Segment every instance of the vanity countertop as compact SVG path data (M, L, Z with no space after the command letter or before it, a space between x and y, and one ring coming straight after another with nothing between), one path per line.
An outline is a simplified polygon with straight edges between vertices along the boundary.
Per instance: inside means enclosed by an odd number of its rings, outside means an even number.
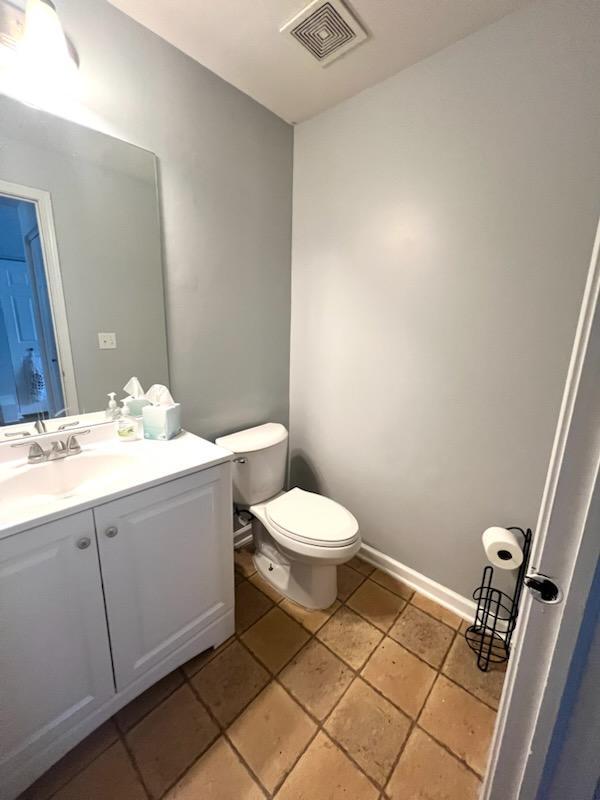
M115 499L230 460L230 452L188 432L184 432L170 441L157 441L141 440L122 442L117 440L110 425L91 429L91 434L81 438L81 453L64 459L31 465L27 463L27 446L16 450L5 444L0 447L0 539L33 527L110 501ZM35 438L45 448L56 435Z

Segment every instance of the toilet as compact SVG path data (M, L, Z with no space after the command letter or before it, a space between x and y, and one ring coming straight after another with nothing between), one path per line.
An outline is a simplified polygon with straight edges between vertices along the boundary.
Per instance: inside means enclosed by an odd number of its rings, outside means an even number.
M284 596L309 609L321 609L329 607L337 597L337 566L351 559L361 547L358 521L344 506L324 496L296 488L283 492L286 471L288 434L286 428L278 423L268 423L216 439L216 444L233 453L233 500L238 506L249 511L254 517L253 528L255 548L254 563L259 574Z

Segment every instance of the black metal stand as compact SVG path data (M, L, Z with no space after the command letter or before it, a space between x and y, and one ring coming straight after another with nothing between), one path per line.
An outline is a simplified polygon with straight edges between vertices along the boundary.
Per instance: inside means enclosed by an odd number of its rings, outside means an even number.
M477 666L482 671L488 671L491 664L504 662L509 659L512 635L516 624L521 596L531 547L532 535L531 529L524 530L514 526L507 529L520 533L523 538L523 560L517 575L514 596L512 597L492 586L494 571L492 566L485 566L481 586L474 591L473 597L478 603L474 622L465 633L466 642L477 655Z

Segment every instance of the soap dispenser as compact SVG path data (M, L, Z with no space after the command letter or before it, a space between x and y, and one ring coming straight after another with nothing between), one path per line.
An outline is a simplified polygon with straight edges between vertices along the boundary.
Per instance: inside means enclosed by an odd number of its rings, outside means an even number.
M117 420L120 414L120 410L115 399L116 392L110 392L107 396L109 397L109 401L108 406L105 413L107 418L111 420Z
M128 400L125 399L121 401L122 403L122 408L120 411L121 416L116 423L116 433L119 440L124 441L128 441L137 440L139 437L139 428L138 421L130 414L128 406Z

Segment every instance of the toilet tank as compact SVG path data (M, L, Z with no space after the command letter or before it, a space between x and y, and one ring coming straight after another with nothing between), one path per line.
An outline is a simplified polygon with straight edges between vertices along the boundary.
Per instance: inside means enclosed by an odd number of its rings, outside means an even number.
M284 487L286 469L288 433L285 427L278 423L268 423L215 439L215 444L231 451L235 454L233 462L233 500L237 505L248 506L265 501L278 494Z

